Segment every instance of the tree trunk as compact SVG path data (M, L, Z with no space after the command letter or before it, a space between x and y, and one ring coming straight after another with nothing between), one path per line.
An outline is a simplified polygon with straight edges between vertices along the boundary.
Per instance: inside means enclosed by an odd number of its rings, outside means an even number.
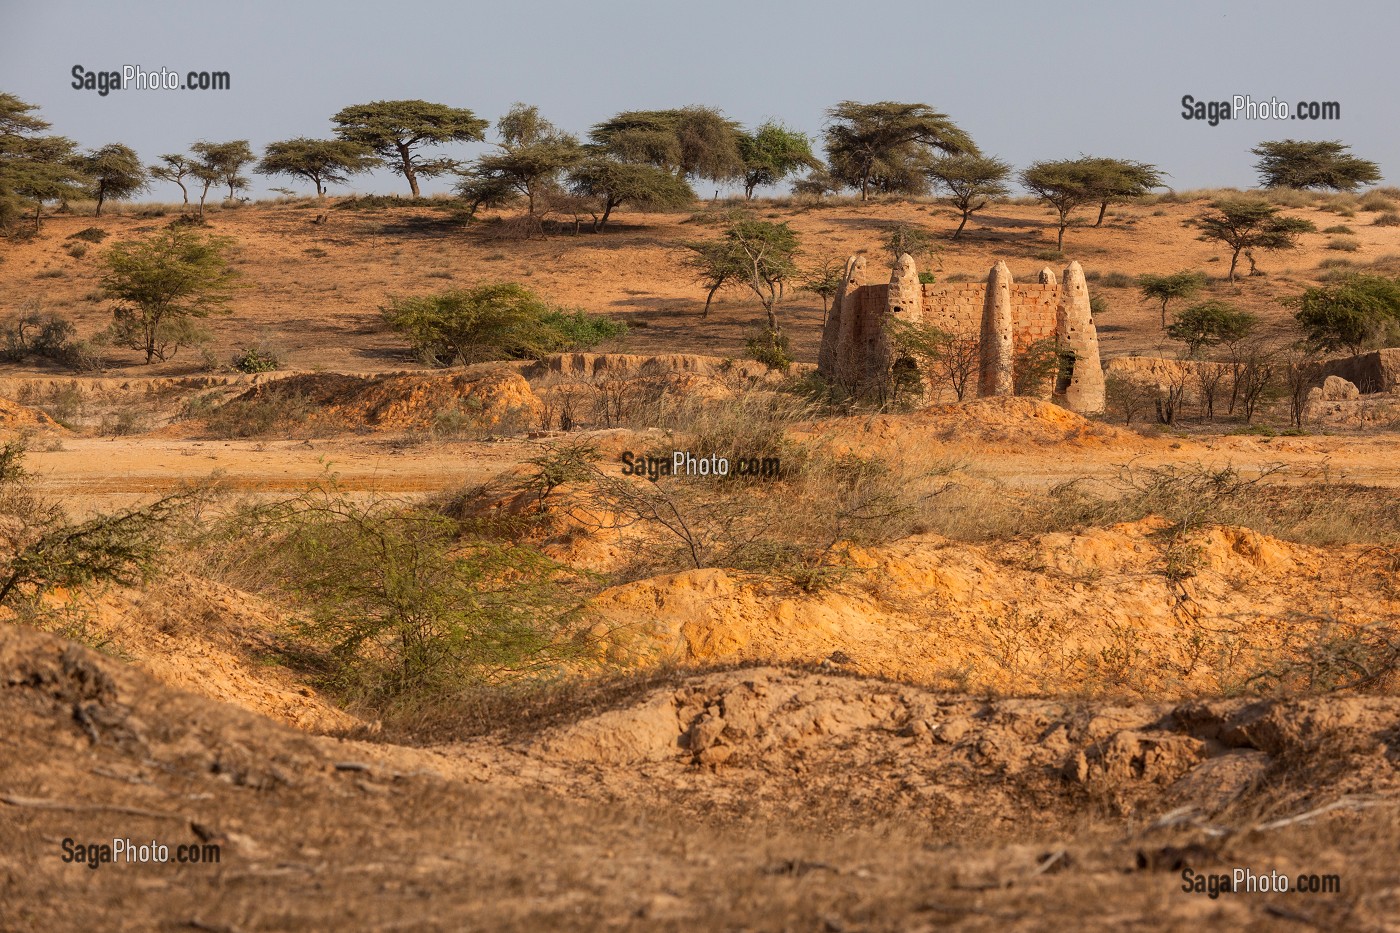
M415 171L411 159L411 153L407 146L399 143L398 148L400 154L402 167L404 174L410 185L412 197L416 199L420 197L420 191Z
M723 282L718 282L708 290L706 302L702 314L702 319L707 317L709 312L712 299L714 295L723 284Z
M1228 274L1228 281L1234 284L1237 265L1240 252L1240 249L1236 248L1233 252Z
M97 194L97 203L94 217L95 216L100 216L105 198L105 184L99 183Z
M187 188L180 179L174 179L182 192L183 205L189 205L189 198Z
M958 239L963 231L971 213L964 211L959 225L952 237L952 239Z
M1109 202L1104 200L1101 204L1099 213L1096 221L1093 227L1098 227L1102 224Z
M1057 252L1063 252L1063 238L1065 230L1067 226L1067 221L1063 216L1058 229L1057 242Z

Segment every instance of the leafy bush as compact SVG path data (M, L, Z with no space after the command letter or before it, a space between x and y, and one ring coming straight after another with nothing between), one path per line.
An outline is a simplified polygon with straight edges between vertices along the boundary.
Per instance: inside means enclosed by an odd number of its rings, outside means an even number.
M263 347L247 347L235 354L231 361L233 368L240 372L250 374L262 373L275 371L281 368L282 362L281 356L276 351Z
M76 332L75 326L64 316L55 312L43 312L36 307L22 313L3 328L3 346L0 350L0 359L9 362L20 362L32 356L60 363L70 363L74 355L73 338Z
M1348 349L1356 353L1368 344L1388 342L1400 328L1400 279L1357 274L1332 285L1313 287L1296 297L1285 299L1285 303L1297 309L1295 317L1311 343L1323 350Z
M789 340L786 335L768 328L763 328L750 333L746 340L746 355L750 358L762 363L770 370L785 372L790 368L792 361L789 351Z
M306 420L310 412L309 402L301 395L273 392L266 392L251 398L234 399L215 409L206 416L206 426L211 435L218 438L228 439L261 437L275 432L284 433L290 428Z
M79 240L95 244L100 243L111 235L106 231L96 227L89 227L69 235L66 239L73 240Z
M34 491L23 466L24 445L12 441L0 447L0 544L0 605L14 607L22 603L34 604L51 589L97 583L138 584L155 569L157 558L171 528L202 496L201 490L184 490L166 496L146 506L111 514L101 514L80 522L73 521L60 504L44 499Z
M277 593L303 612L302 634L323 652L320 680L343 697L377 707L416 694L448 692L531 672L549 661L575 654L583 643L576 630L575 600L558 584L559 567L526 546L467 539L462 524L440 512L390 501L353 499L327 481L292 499L239 511L218 528L214 537L240 543L229 572L239 584Z
M387 325L404 336L424 360L440 367L489 360L539 358L549 353L591 348L606 339L622 336L627 331L625 325L580 311L567 312L552 306L518 284L504 283L449 290L424 296L395 299L381 310Z

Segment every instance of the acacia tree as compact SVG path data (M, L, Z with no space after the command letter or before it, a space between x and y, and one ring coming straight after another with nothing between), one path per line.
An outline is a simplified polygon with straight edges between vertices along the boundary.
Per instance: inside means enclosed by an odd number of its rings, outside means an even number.
M743 176L745 166L740 149L741 129L737 123L724 117L718 109L700 106L690 106L679 109L623 112L593 127L588 135L595 148L623 162L645 164L664 169L679 178L703 179L721 183L737 180Z
M812 140L804 134L793 130L774 120L764 123L754 131L738 138L739 149L743 164L743 181L746 200L751 200L756 186L776 184L804 169L816 169L822 166L812 151Z
M1322 350L1332 351L1344 348L1354 354L1377 344L1388 345L1400 335L1400 280L1374 275L1354 275L1339 283L1312 287L1300 295L1284 299L1285 304L1296 309L1295 318L1304 331L1310 345Z
M695 253L687 262L699 275L708 292L702 317L707 316L713 296L720 288L730 285L745 286L758 298L766 313L768 330L775 335L782 333L777 314L777 305L785 295L787 283L798 273L796 258L799 252L798 238L786 223L775 223L740 217L732 220L718 240L685 244Z
M32 206L35 232L40 230L43 205L50 201L81 197L89 181L76 154L76 145L66 137L42 135L51 125L35 114L38 108L10 94L0 92L0 227L6 227Z
M584 152L575 137L561 131L540 115L536 107L517 104L496 124L502 140L496 153L482 156L464 176L457 188L458 194L475 204L498 202L504 194L523 197L526 204L526 217L531 232L542 231L542 218L556 207L560 198L565 194L564 173L584 158Z
M922 192L926 183L924 173L935 150L951 155L978 154L970 137L945 115L925 104L885 101L874 103L844 101L827 110L828 123L825 138L831 174L845 184L860 190L862 200L866 200L872 187L887 191Z
M126 199L148 188L147 173L135 151L119 142L90 152L81 159L84 172L93 180L93 190L97 201L95 215L100 216L104 202L109 199L116 200Z
M1071 213L1080 206L1097 201L1102 194L1096 170L1083 159L1069 160L1041 161L1030 164L1020 175L1020 183L1057 211L1057 250L1062 250L1064 233L1070 222Z
M845 280L845 263L836 258L830 258L806 270L798 284L802 290L818 295L821 299L823 310L823 326L829 317L830 302L839 291Z
M416 100L378 101L344 108L332 118L341 139L367 147L389 164L396 166L408 182L413 198L421 197L418 179L438 176L454 171L458 163L450 158L424 159L421 149L426 146L438 146L453 142L481 141L488 124L468 109Z
M232 200L237 190L247 186L247 179L240 174L243 167L254 161L255 157L247 140L237 140L223 143L198 142L191 146L191 150L198 158L204 174L198 176L202 179L211 173L217 182L227 185L229 190L228 199Z
M1154 165L1130 160L1106 158L1085 157L1078 160L1088 168L1093 196L1099 203L1099 212L1093 227L1101 226L1109 205L1136 199L1163 185L1163 175Z
M226 252L232 241L226 238L207 237L177 225L142 241L124 241L114 244L102 260L107 270L101 282L106 297L116 302L112 331L119 343L145 353L145 363L167 359L193 336L192 320L226 312L237 275L227 262Z
M640 210L671 210L685 207L695 202L696 194L685 180L657 166L625 162L596 150L570 169L568 176L571 192L595 205L593 226L595 232L602 230L615 209L625 204Z
M987 156L964 154L938 158L931 163L926 172L935 185L949 191L944 201L960 212L961 220L952 238L959 238L972 214L984 208L992 198L1003 197L1010 192L1006 183L1012 167L1002 160Z
M184 179L194 176L195 164L184 155L176 154L165 154L160 157L160 164L151 165L148 169L149 175L154 178L175 183L181 190L184 204L189 205L189 194Z
M379 161L368 148L360 144L343 140L322 140L299 137L293 139L269 143L265 149L263 157L254 168L255 173L266 175L283 175L302 178L314 184L318 198L324 198L327 184L345 184L352 175L368 171L378 165Z
M1167 330L1169 338L1184 343L1188 358L1195 358L1202 349L1222 344L1233 345L1249 337L1260 323L1257 316L1223 301L1211 300L1188 307L1176 313Z
M1312 222L1304 219L1281 216L1281 209L1260 198L1233 198L1216 201L1213 205L1215 212L1197 219L1195 223L1202 231L1199 238L1204 241L1219 241L1231 249L1231 260L1228 276L1229 282L1234 282L1239 256L1243 252L1250 261L1250 275L1256 274L1253 250L1278 251L1297 248L1299 234L1316 230Z
M1349 147L1338 140L1326 141L1287 140L1264 142L1250 151L1260 159L1255 165L1262 186L1267 188L1324 189L1339 191L1353 191L1360 186L1375 183L1382 178L1378 163L1349 154Z
M1207 285L1207 278L1204 273L1190 270L1184 270L1176 273L1163 275L1145 274L1139 277L1138 282L1139 290L1144 299L1160 302L1161 325L1164 331L1168 328L1167 311L1168 303L1173 300L1187 300Z

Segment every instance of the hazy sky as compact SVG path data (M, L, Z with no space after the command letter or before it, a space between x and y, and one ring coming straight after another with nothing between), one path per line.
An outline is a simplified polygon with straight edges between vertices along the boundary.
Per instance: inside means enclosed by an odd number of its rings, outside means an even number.
M256 146L297 135L330 136L330 117L343 106L378 99L422 98L471 109L493 122L516 100L538 105L546 117L577 134L617 111L707 103L749 126L772 116L817 136L825 108L842 99L921 101L946 112L986 150L1021 167L1033 160L1091 154L1156 162L1176 188L1254 185L1250 148L1263 139L1338 137L1400 179L1400 103L1393 45L1400 33L1400 4L1392 2L1123 2L829 2L573 0L414 3L377 0L255 0L235 3L0 0L0 88L38 105L55 130L89 146L124 141L149 161L199 140L249 139ZM1181 118L1184 94L1205 100L1251 97L1340 102L1341 121L1223 122L1215 127ZM92 71L142 69L229 71L233 88L226 91L119 91L104 97L71 88L73 65ZM403 178L383 173L354 180L356 191L407 192ZM299 183L255 178L256 193L275 185L303 188ZM153 190L151 197L174 199L172 187ZM480 147L456 147L450 154L465 158ZM451 180L437 179L426 190L446 190Z

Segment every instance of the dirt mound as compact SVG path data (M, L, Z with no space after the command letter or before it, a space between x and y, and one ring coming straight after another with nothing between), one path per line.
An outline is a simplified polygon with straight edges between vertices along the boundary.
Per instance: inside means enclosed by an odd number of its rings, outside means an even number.
M1385 556L1362 548L1326 549L1297 546L1237 527L1206 527L1180 537L1158 520L1084 531L1048 534L988 546L960 544L929 536L876 548L847 547L842 563L855 568L837 584L810 594L722 569L696 570L617 586L595 597L591 609L610 628L613 657L644 665L658 661L831 663L850 671L950 689L1019 693L1092 693L1174 697L1233 691L1254 677L1287 676L1313 652L1344 651L1345 632L1356 633L1380 619L1400 616L1400 603Z
M626 706L557 728L517 745L522 757L489 762L490 780L534 782L566 795L638 796L759 821L778 817L824 819L836 802L870 816L916 811L972 822L987 820L1013 825L1034 817L1036 809L1078 810L1089 791L1121 813L1154 819L1172 811L1182 822L1211 819L1232 807L1262 811L1296 811L1347 795L1400 795L1400 777L1385 757L1400 719L1400 697L1269 701L1225 700L1176 705L1091 705L1065 700L982 700L855 678L761 668L693 676L638 698Z
M549 374L597 379L609 375L636 376L655 376L670 373L685 373L701 376L722 376L726 378L758 382L778 380L782 375L755 361L685 354L644 355L633 354L569 353L549 356L528 371L529 375L537 378ZM792 371L799 372L815 369L811 364L797 364Z
M363 724L324 699L280 665L275 636L287 623L273 607L246 593L187 574L176 574L152 583L140 591L117 590L92 600L64 593L50 601L66 607L87 640L103 644L107 650L132 660L163 684L229 703L307 731L327 732L351 729Z
M503 369L480 373L407 373L372 376L330 373L297 375L257 385L223 407L267 401L304 407L303 422L309 428L325 431L366 429L376 431L396 431L469 426L486 430L506 427L527 428L538 424L542 407L527 381L515 371Z
M67 430L43 412L0 397L0 428L11 430L39 429L63 432Z
M936 405L906 414L846 419L813 427L813 433L830 432L837 445L847 447L854 452L875 453L892 457L907 457L910 451L930 442L953 447L997 447L1052 446L1100 447L1110 445L1119 448L1143 444L1140 436L1089 419L1047 401L1023 397L999 397L974 400L957 404Z
M135 668L42 633L0 624L0 871L22 882L0 888L0 916L6 929L105 928L139 889L142 928L335 929L937 929L955 920L1004 929L1117 929L1145 922L1179 929L1208 916L1236 928L1269 926L1297 897L1196 898L1180 894L1180 868L1249 865L1256 870L1343 872L1343 894L1305 900L1311 918L1320 928L1381 928L1392 904L1373 893L1393 886L1397 783L1392 762L1400 702L1392 698L1125 705L1017 700L987 702L865 680L762 668L686 676L600 712L537 733L426 750L307 737L244 711L161 686ZM64 838L86 854L116 838L167 846L170 862L64 862ZM175 848L192 844L207 863L177 864Z

